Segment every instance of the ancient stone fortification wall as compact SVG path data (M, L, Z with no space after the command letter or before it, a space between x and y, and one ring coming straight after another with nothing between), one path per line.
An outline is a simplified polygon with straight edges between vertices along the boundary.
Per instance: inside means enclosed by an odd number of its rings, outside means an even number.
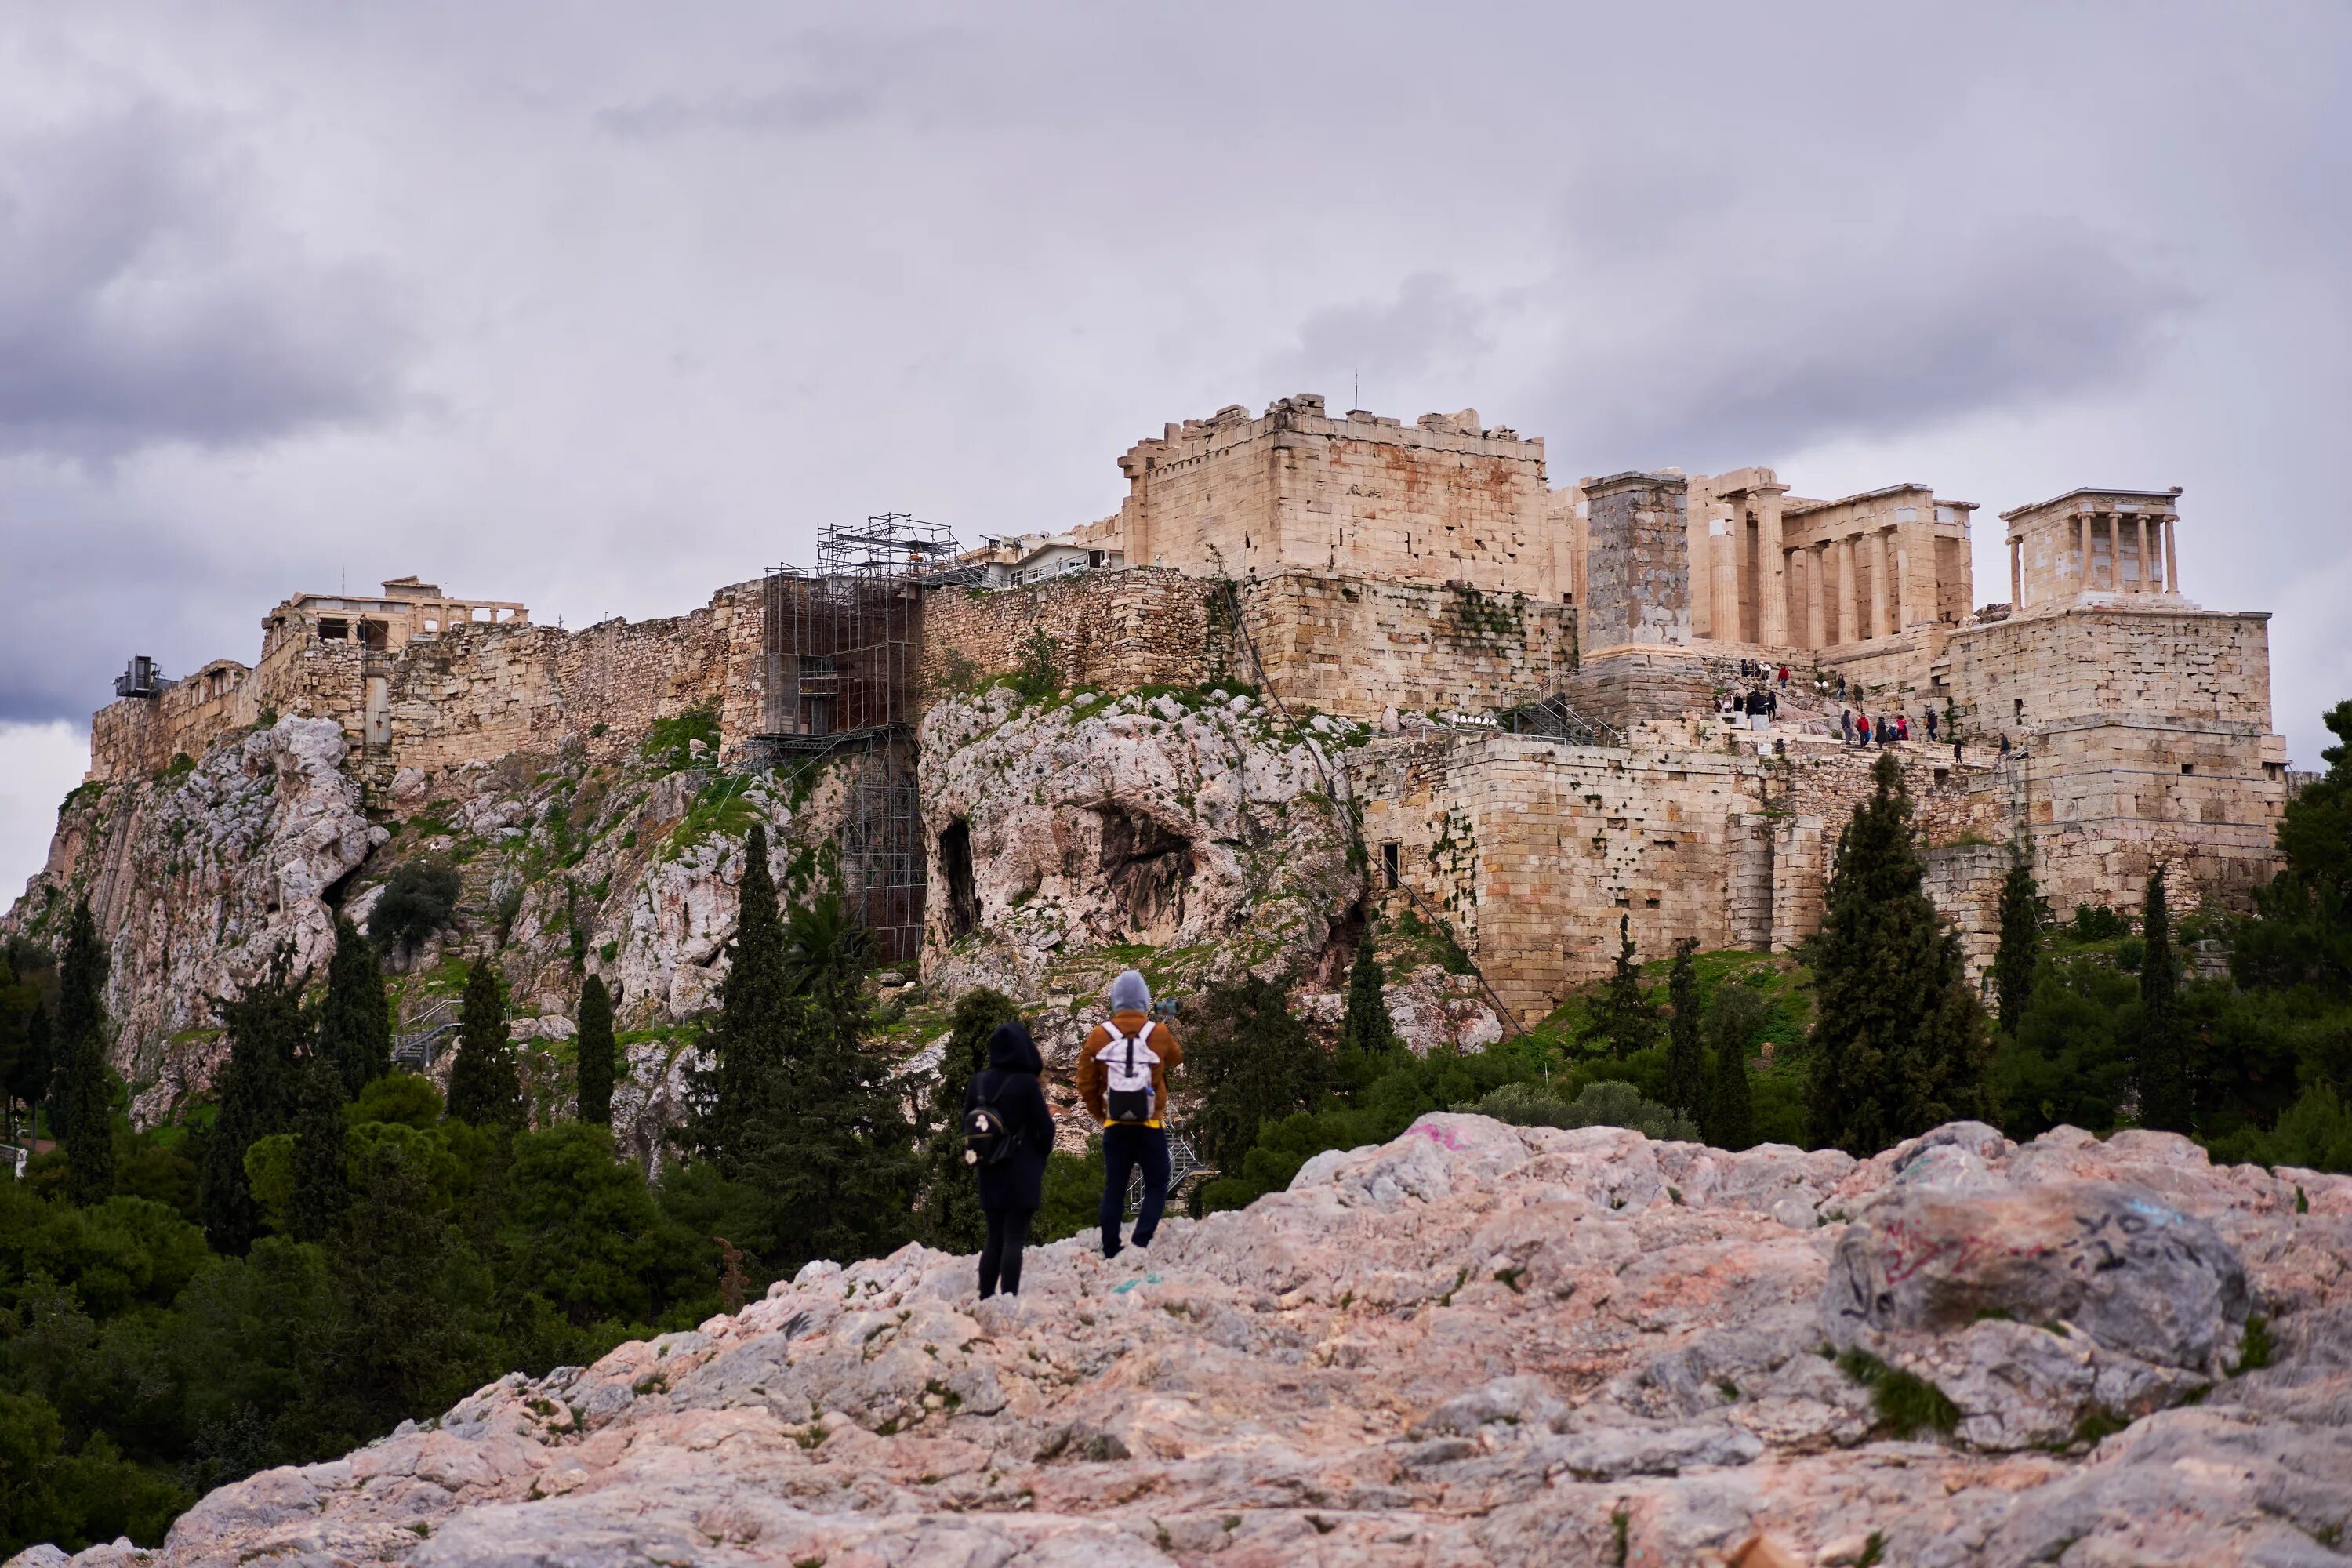
M1712 743L1708 724L1649 726L1630 749L1577 747L1525 736L1442 734L1379 742L1350 756L1349 769L1376 869L1393 843L1401 880L1444 916L1507 1005L1528 1016L1546 1011L1569 987L1606 975L1614 961L1621 916L1643 953L1655 957L1686 936L1706 947L1783 951L1817 929L1838 833L1873 786L1875 754L1808 746L1779 758ZM1993 909L1982 899L1981 850L1991 849L2006 871L2005 788L1995 768L1938 769L1926 752L1904 760L1923 837L1932 846L1930 893L1958 925L1979 968L1990 961Z
M1360 411L1331 419L1318 395L1278 400L1257 420L1235 405L1206 420L1168 426L1164 437L1139 442L1120 462L1131 483L1118 522L1128 561L1241 577L1299 570L1436 584L1454 583L1559 602L1569 550L1546 479L1543 444L1503 428L1481 429L1475 411L1424 416L1413 426Z
M1940 672L1973 731L2011 732L2024 743L2022 805L2044 892L2062 910L2080 901L2129 905L2156 865L2170 866L2176 900L2189 907L2210 898L2237 904L2275 868L2275 825L2285 803L2284 741L2271 731L2266 615L2082 606L1969 628L1950 637Z
M1249 586L1241 593L1244 623L1273 688L1288 705L1364 720L1378 719L1386 708L1413 711L1481 711L1515 705L1559 689L1577 665L1576 614L1570 606L1519 595L1489 594L1468 588L1435 588L1295 573Z
M1030 640L1041 630L1052 643L1057 675L1066 683L1118 689L1155 684L1191 686L1223 679L1240 665L1221 582L1170 569L1133 568L1122 571L1076 574L1014 590L956 588L933 593L925 605L922 681L925 692L942 696L967 689L979 680L1013 674L1022 668Z
M762 628L761 584L748 583L721 589L709 605L688 616L631 625L614 620L575 633L534 626L466 626L416 644L393 663L389 706L392 758L397 765L429 772L524 751L551 752L568 742L584 745L592 757L616 756L635 748L652 721L704 707L719 714L721 752L732 754L760 724Z
M2053 723L2097 715L2158 720L2183 726L2220 725L2247 735L2266 734L2272 721L2266 614L2080 606L1971 627L1952 634L1944 651L1948 683L1964 712L1980 728L2030 733Z
M1622 645L1583 661L1565 686L1568 703L1579 714L1623 730L1647 718L1706 712L1712 709L1717 679L1704 660L1681 649L1651 649Z
M249 713L240 717L241 709L257 706L247 689L254 672L240 665L223 659L153 698L122 698L92 714L90 778L110 784L163 772L177 754L199 759L215 737L254 721Z
M1391 706L1404 710L1486 710L1557 690L1576 662L1576 622L1573 608L1517 595L1292 573L1236 587L1167 568L1079 574L1014 590L950 589L932 595L926 606L925 689L943 697L1021 668L1032 638L1041 630L1053 644L1057 675L1066 683L1120 689L1153 684L1192 686L1255 677L1234 621L1234 606L1274 690L1289 705L1371 721Z
M761 584L754 581L720 589L709 605L687 616L630 625L615 619L578 633L525 624L461 624L410 642L396 653L370 653L354 641L288 637L269 648L253 670L223 660L154 699L123 699L93 715L91 777L115 782L161 772L177 752L198 760L216 742L272 715L326 718L341 726L359 763L429 772L524 751L552 752L571 740L602 757L633 748L650 722L702 705L719 712L722 750L732 754L760 725L762 658Z

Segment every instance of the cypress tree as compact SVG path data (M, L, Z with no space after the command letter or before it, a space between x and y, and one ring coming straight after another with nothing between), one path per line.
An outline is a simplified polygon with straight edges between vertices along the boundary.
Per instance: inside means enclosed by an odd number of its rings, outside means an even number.
M1999 944L1992 970L2000 1027L2013 1039L2021 1023L2035 978L2042 942L2042 900L2029 864L2021 853L2016 857L2003 884L1999 903Z
M747 835L736 931L728 947L729 968L718 989L718 1017L704 1030L701 1050L711 1065L698 1073L695 1081L698 1113L692 1141L699 1152L717 1160L723 1173L734 1176L741 1170L780 1065L792 985L786 971L784 927L768 860L768 840L764 826L755 824Z
M1339 1036L1339 1049L1361 1062L1369 1062L1387 1055L1397 1045L1397 1037L1384 998L1385 973L1368 931L1358 946L1350 974L1349 992Z
M290 1130L298 1080L298 1062L307 1043L309 1025L301 1005L302 977L292 973L293 949L282 943L261 973L235 1001L218 1000L214 1005L230 1042L230 1054L215 1083L220 1111L205 1136L199 1173L199 1215L214 1251L242 1254L260 1231L263 1218L248 1183L244 1159L253 1142Z
M974 1250L985 1240L984 1217L980 1210L976 1183L964 1162L961 1122L963 1100L972 1076L986 1065L988 1038L1000 1024L1019 1019L1017 1004L1001 991L982 986L967 991L958 1001L926 1118L922 1208L920 1237L927 1245L946 1251Z
M67 1195L77 1205L95 1205L113 1194L112 1097L105 1058L105 1013L103 994L110 961L85 898L72 910L60 963L60 988L55 1041L57 1069L50 1095L52 1129L68 1160Z
M1713 1068L1706 1088L1702 1121L1708 1142L1734 1152L1751 1147L1755 1142L1752 1092L1748 1056L1766 1020L1764 998L1752 987L1742 984L1720 986L1706 1018L1706 1031L1713 1056Z
M519 1130L527 1122L519 1070L509 1036L505 990L491 957L478 958L469 969L461 1005L458 1050L453 1063L446 1105L446 1117L478 1127Z
M2141 1011L2135 1069L2143 1127L2187 1133L2193 1130L2194 1101L2186 1058L2184 1031L2178 1006L2179 959L2171 941L2164 870L2160 866L2147 880L2142 920L2143 954L2139 976Z
M772 1035L752 1054L751 1071L761 1076L747 1098L759 1114L733 1130L738 1164L772 1205L774 1233L793 1267L806 1258L879 1256L898 1247L912 1233L920 1168L913 1131L886 1062L866 1046L873 1005L862 984L872 937L847 914L836 894L829 892L794 911L782 944L790 989L777 1005Z
M1924 866L1912 828L1911 805L1899 766L1891 753L1877 761L1873 798L1859 804L1839 844L1817 945L1815 985L1819 1005L1807 1094L1807 1119L1815 1145L1835 1145L1862 1159L1948 1120L1988 1117L1992 1102L1985 1083L1988 1052L1981 1011L1970 994L1957 936L1942 925L1924 889Z
M1660 1025L1658 1009L1642 989L1636 947L1630 934L1630 916L1621 916L1621 944L1614 971L1597 1003L1591 1007L1583 1037L1607 1039L1612 1055L1621 1059L1655 1044Z
M296 1240L323 1242L337 1231L349 1203L344 1082L338 1067L316 1051L297 1069L298 1084L294 1118L293 1184L288 1213L288 1228Z
M59 964L58 1009L54 1023L54 1038L62 1052L87 1036L102 1037L106 1022L103 994L111 964L107 948L99 935L87 899L78 901L70 915Z
M1668 1033L1666 1098L1673 1109L1705 1121L1704 1109L1708 1102L1701 1042L1702 1019L1694 957L1698 945L1696 938L1685 938L1676 945L1667 989L1672 1010Z
M1264 1123L1311 1109L1328 1086L1329 1063L1290 1011L1283 988L1267 981L1246 975L1237 982L1213 989L1201 1001L1199 1027L1187 1040L1183 1071L1198 1105L1186 1128L1202 1159L1223 1173L1238 1176Z
M54 1064L50 1017L45 1002L37 1001L25 1025L22 1043L11 1068L8 1089L14 1099L26 1108L28 1139L41 1106L50 1098Z
M579 1119L582 1122L609 1126L611 1122L611 1101L618 1067L614 1037L613 1000L601 976L589 975L582 984L577 1007L577 1092Z
M367 1083L390 1073L393 1040L389 1011L379 956L375 945L364 940L350 919L337 918L336 944L330 964L327 992L318 1025L319 1053L337 1070L346 1099L355 1098Z

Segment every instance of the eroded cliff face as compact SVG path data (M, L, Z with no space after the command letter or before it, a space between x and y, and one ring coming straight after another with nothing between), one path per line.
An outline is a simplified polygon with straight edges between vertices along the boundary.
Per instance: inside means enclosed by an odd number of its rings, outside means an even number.
M510 1375L429 1422L330 1463L270 1471L215 1492L181 1520L160 1553L93 1548L82 1568L224 1568L260 1559L468 1567L512 1563L876 1565L1783 1563L2342 1564L2352 1479L2352 1178L2211 1166L2184 1138L2058 1130L2022 1147L1978 1124L1954 1124L1867 1162L1773 1145L1737 1154L1613 1129L1522 1130L1471 1116L1431 1115L1390 1145L1323 1155L1249 1210L1169 1225L1149 1253L1106 1264L1086 1235L1033 1254L1019 1299L973 1300L973 1261L914 1247L845 1268L817 1263L742 1311L535 1380ZM2032 1337L2029 1377L1982 1376L1979 1344ZM1934 1403L1889 1381L1888 1363L1953 1401L1946 1425L1903 1426ZM2264 1318L2270 1364L2251 1366L2250 1315Z
M928 710L920 731L922 821L932 851L923 981L946 993L985 983L1041 1005L1040 1047L1074 1046L1101 1011L1101 986L1119 969L1140 960L1161 984L1181 989L1248 973L1292 980L1312 972L1332 940L1333 922L1362 895L1363 870L1351 860L1342 774L1328 772L1324 742L1294 739L1248 695L1147 693L1027 701L1003 685L973 698L941 701Z
M235 991L256 974L281 944L291 943L298 966L322 965L333 948L333 913L327 898L383 837L362 811L361 787L342 771L348 749L339 727L330 721L289 717L212 750L201 763L147 780L83 787L64 807L49 859L0 929L54 943L76 901L87 896L113 952L106 1001L119 1029L114 1063L135 1089L134 1115L149 1121L190 1089L208 1082L221 1050L212 1026L211 999Z
M712 1005L733 931L749 827L765 824L779 886L806 889L822 877L822 851L838 827L841 778L832 770L793 782L718 773L688 741L618 762L592 763L581 750L548 756L524 753L433 773L402 769L371 803L332 721L289 718L224 742L190 768L79 790L63 809L48 862L0 929L54 944L76 900L89 897L112 955L108 994L115 1067L132 1089L134 1119L152 1124L207 1089L225 1054L211 1003L248 983L281 943L292 943L297 967L321 974L333 949L336 900L364 927L388 880L403 864L426 858L457 869L461 886L450 922L415 949L389 952L390 987L404 1032L452 1019L466 962L492 952L506 982L528 1084L542 1115L569 1112L577 990L585 973L601 973L618 992L632 1073L615 1090L616 1133L646 1158L677 1115L685 1072L692 1064L689 1020Z

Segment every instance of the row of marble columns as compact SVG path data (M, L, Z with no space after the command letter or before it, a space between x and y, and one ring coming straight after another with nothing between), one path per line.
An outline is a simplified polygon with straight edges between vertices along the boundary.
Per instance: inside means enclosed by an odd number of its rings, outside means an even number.
M2139 594L2179 594L2176 530L2177 515L2085 511L2074 513L2070 522L2074 545L2076 593L2106 591ZM2021 611L2025 606L2021 538L2011 540L2012 605ZM2123 578L2125 524L2130 523L2139 571L2135 580ZM2095 536L2103 522L2108 545L2106 582L2100 583L2095 570ZM2159 563L2164 581L2162 588L2156 585Z
M1802 557L1806 601L1806 647L1822 647L1892 634L1902 629L1901 582L1908 562L1895 528L1862 532L1815 544L1799 546L1785 552L1790 562ZM1868 605L1861 604L1862 578L1868 579Z

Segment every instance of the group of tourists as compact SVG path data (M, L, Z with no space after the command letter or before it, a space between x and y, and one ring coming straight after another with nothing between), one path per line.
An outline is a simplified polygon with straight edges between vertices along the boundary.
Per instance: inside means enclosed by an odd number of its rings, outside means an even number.
M1790 668L1785 664L1775 667L1743 657L1738 662L1738 671L1741 679L1759 680L1775 684L1783 689L1787 687L1791 678Z
M1722 700L1720 711L1738 724L1755 731L1768 730L1778 710L1778 695L1769 686L1759 686L1743 694L1727 694Z
M1131 968L1117 975L1108 990L1108 1017L1091 1030L1080 1053L1076 1083L1080 1098L1102 1131L1106 1178L1098 1214L1105 1258L1117 1257L1129 1245L1148 1249L1165 1210L1171 1168L1166 1128L1166 1073L1182 1062L1182 1047L1168 1022L1153 1016L1152 997L1143 975ZM966 1093L961 1121L966 1160L974 1169L987 1229L979 1266L979 1296L1017 1293L1031 1223L1042 1204L1044 1177L1054 1141L1054 1123L1040 1084L1043 1063L1027 1026L1016 1020L999 1026L990 1038L988 1068L975 1073ZM1144 1192L1129 1242L1121 1238L1128 1185L1139 1170Z

